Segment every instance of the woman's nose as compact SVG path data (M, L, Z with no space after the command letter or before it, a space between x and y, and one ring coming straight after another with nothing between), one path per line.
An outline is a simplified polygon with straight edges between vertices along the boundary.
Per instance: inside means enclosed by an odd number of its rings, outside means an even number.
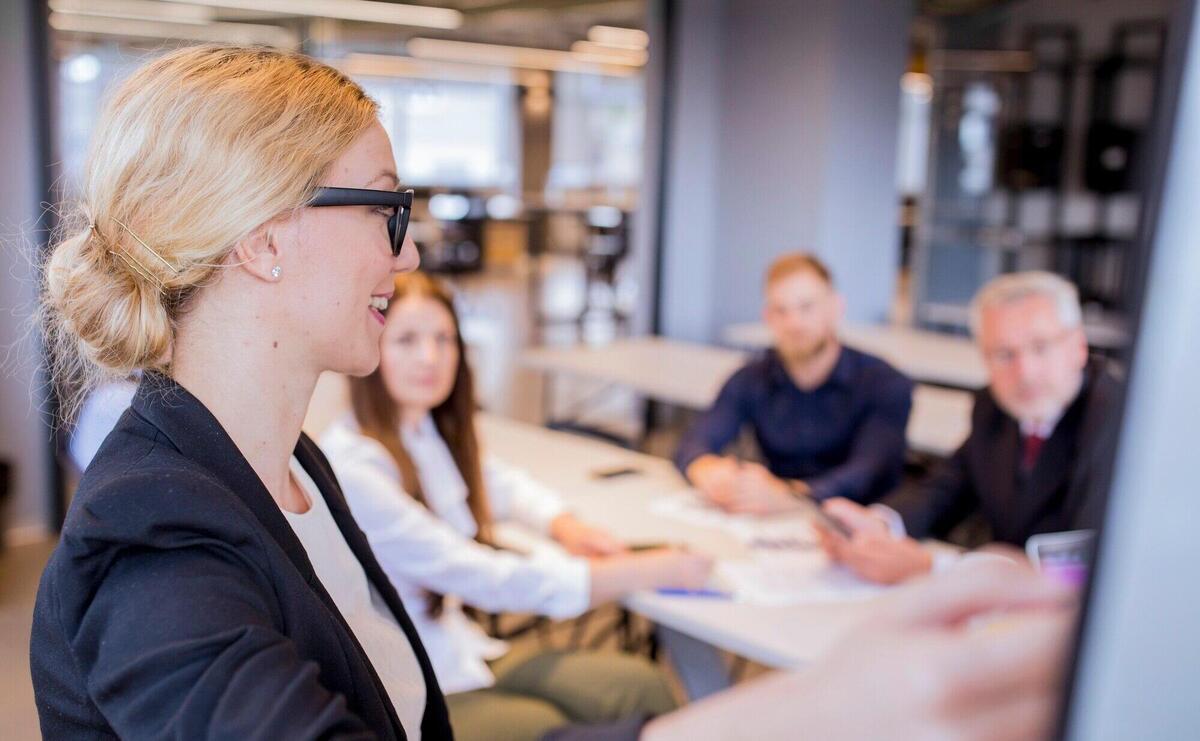
M402 273L415 271L419 266L420 262L420 258L418 250L411 236L406 234L399 255L394 257L393 266L393 271L397 273Z
M436 339L425 339L420 342L418 353L419 360L425 363L432 364L436 362L438 355L438 349Z

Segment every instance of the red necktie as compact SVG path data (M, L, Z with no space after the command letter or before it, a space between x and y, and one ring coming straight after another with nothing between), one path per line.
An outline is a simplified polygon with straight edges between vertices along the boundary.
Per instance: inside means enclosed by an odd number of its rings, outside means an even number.
M1027 471L1032 470L1037 460L1044 443L1046 439L1036 434L1025 436L1023 443L1022 468Z

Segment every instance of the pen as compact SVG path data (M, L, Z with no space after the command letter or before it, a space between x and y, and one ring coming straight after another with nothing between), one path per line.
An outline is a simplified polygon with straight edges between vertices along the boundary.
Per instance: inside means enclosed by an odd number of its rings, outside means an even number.
M635 543L627 544L627 548L632 552L639 552L666 549L676 547L669 543L660 542L658 543Z
M698 597L722 599L730 599L731 595L728 593L710 589L659 588L655 591L660 595L667 596L692 597Z

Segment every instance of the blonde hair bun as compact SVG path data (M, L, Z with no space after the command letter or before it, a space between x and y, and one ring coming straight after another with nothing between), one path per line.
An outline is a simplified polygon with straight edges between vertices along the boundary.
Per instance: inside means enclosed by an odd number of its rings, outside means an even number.
M377 118L377 104L354 82L337 70L301 54L264 47L204 45L179 49L145 63L113 91L95 127L82 178L79 207L67 218L45 264L41 315L65 418L70 419L83 396L104 376L126 376L137 369L169 372L175 329L193 294L213 278L235 244L267 221L305 204L330 164Z

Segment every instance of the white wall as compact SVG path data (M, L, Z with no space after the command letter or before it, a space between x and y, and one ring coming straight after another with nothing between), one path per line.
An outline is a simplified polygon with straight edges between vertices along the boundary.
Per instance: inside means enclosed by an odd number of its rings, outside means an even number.
M38 375L39 351L27 335L28 317L36 299L36 284L29 250L39 203L32 60L28 13L33 4L28 2L0 2L0 110L4 111L0 132L0 159L6 171L0 181L0 456L13 465L14 482L4 522L24 536L35 533L47 524L50 483L48 472L49 431L41 418Z
M697 298L714 296L713 276L717 250L717 205L721 190L718 175L721 104L722 27L724 0L692 0L674 20L672 78L667 84L671 119L667 143L667 172L663 217L665 221L662 261L661 330L666 334L690 340L708 340L711 330L711 312Z
M1197 506L1195 420L1200 399L1195 370L1200 360L1200 255L1195 243L1200 221L1200 81L1200 13L1176 27L1187 35L1187 49L1166 170L1165 190L1157 217L1152 256L1114 475L1079 660L1067 738L1073 741L1122 741L1126 739L1194 739L1200 722L1200 704L1195 699L1200 669L1200 596L1191 569L1200 555L1200 510Z
M826 115L825 176L819 187L822 196L821 231L816 243L848 301L849 316L856 320L875 322L886 321L893 305L899 262L899 199L896 172L900 111L899 80L905 69L911 7L901 0L883 1L855 0L835 3L838 8L829 56L833 60L829 88L830 112Z
M666 194L662 295L663 334L710 342L729 323L754 319L759 315L762 272L778 253L801 248L816 251L829 263L854 319L884 319L893 298L898 246L895 146L899 111L899 78L903 70L911 5L893 0L811 0L801 4L759 0L691 0L676 3L674 72L670 88L669 165Z
M637 334L645 334L653 329L658 231L660 194L659 189L662 137L661 124L663 113L665 55L662 51L664 0L646 0L645 27L651 39L649 60L645 68L645 128L643 140L642 186L639 190L637 207L632 216L630 236L630 254L622 270L621 280L631 280L636 290L636 298L631 315L632 331Z

